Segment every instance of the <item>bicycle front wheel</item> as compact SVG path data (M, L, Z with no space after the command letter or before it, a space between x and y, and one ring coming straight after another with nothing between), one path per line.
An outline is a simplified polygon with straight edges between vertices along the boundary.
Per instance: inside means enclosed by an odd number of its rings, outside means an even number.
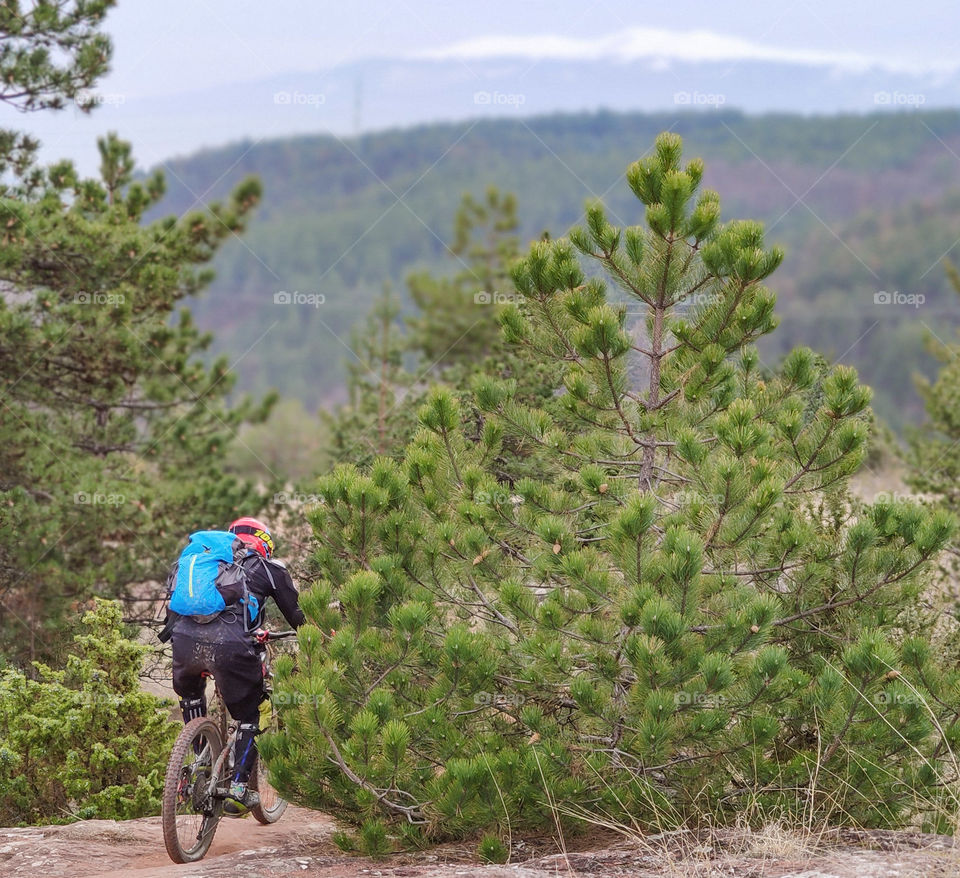
M211 794L211 786L215 793L220 784L220 777L212 778L222 764L218 758L224 745L218 725L211 718L199 717L187 723L175 742L167 767L162 803L162 822L165 847L173 862L181 864L200 860L209 849L222 813L223 798Z

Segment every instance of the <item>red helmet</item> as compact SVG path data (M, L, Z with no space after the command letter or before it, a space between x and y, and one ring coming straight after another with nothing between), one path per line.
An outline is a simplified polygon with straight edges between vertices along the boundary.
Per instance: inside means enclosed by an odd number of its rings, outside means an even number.
M229 532L237 535L245 544L265 558L269 558L273 555L274 545L273 539L265 524L252 517L244 517L236 520L229 526Z

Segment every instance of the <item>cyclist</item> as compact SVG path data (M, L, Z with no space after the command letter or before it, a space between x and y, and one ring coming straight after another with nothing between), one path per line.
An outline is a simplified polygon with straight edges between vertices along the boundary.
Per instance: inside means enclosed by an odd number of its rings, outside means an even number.
M255 736L259 733L259 704L266 698L260 653L251 632L262 624L265 598L272 597L290 626L297 629L303 622L304 616L298 602L298 590L284 565L272 558L274 543L268 528L255 518L245 517L232 522L228 530L247 545L247 554L238 562L249 592L256 600L256 618L245 625L245 608L239 602L229 605L211 621L204 622L168 611L167 629L171 632L173 653L173 688L179 697L184 722L206 715L205 674L214 674L229 713L239 725L235 748L234 774L223 812L230 816L243 816L259 803L259 796L247 786L256 756ZM168 580L171 590L176 578L176 563Z

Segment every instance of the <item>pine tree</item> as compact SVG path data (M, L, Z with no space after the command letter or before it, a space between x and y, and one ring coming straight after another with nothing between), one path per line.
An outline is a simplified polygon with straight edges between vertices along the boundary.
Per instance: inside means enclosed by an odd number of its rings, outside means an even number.
M387 287L363 324L353 330L351 348L358 356L347 363L349 402L327 418L333 461L368 466L377 455L399 456L417 428L417 412L425 400L430 382L442 382L460 396L468 395L470 380L476 372L519 380L517 397L545 404L560 385L561 372L555 363L541 361L536 352L503 344L497 320L510 295L489 289L505 290L511 265L520 256L514 234L517 224L515 196L490 187L482 204L468 193L462 199L455 223L452 253L471 261L452 281L423 272L408 279L411 297L421 310L406 321L411 330L404 334L400 319L401 304ZM464 415L465 427L478 424L477 413L472 409ZM416 362L415 375L404 368L405 360Z
M462 268L451 278L438 278L427 272L415 273L408 278L409 294L420 312L408 320L411 332L411 347L422 354L423 367L442 372L449 367L464 363L473 365L490 353L499 341L498 313L507 297L510 264L520 255L516 231L518 227L515 195L489 187L482 202L466 192L456 213L454 240L449 249Z
M24 112L61 109L71 100L81 112L90 113L97 105L96 95L87 93L108 70L112 47L109 37L100 31L107 13L115 4L115 0L67 0L59 2L36 2L24 4L17 0L6 0L0 7L0 102ZM35 139L18 131L0 128L0 174L12 173L20 179L14 183L8 178L0 188L2 192L18 188L24 181L28 187L38 180L40 172L33 161L39 144Z
M927 639L932 621L913 610L926 570L954 532L952 516L902 502L857 503L845 488L867 451L870 394L849 367L826 365L806 349L793 350L776 371L762 368L752 342L775 327L774 295L764 283L783 258L756 222L721 222L718 194L701 190L702 162L681 163L681 138L663 133L652 156L630 166L626 180L647 213L645 226L611 226L600 203L588 206L586 226L561 239L536 243L511 273L520 302L501 315L505 338L565 367L562 414L516 399L516 382L478 374L471 399L483 418L476 433L463 430L463 407L447 388L435 388L420 413L421 428L399 462L381 458L364 470L345 464L320 482L323 503L311 512L323 577L301 596L308 623L301 631L297 675L290 660L278 665L278 694L286 730L262 745L279 789L297 801L329 811L360 828L342 843L381 850L391 825L395 845L438 839L495 835L611 821L638 828L780 817L885 826L916 820L944 829L956 816L956 767L949 754L960 736L960 676ZM528 474L511 482L498 476L497 461L508 439L525 448ZM609 304L604 274L646 315L636 338L626 331L626 308Z
M408 397L417 394L415 378L405 370L403 360L409 344L403 333L399 319L401 303L387 284L362 325L354 328L351 334L351 349L357 356L347 362L349 402L325 419L330 435L330 454L334 461L368 464L377 456L399 452L410 438L416 425L416 406L410 404Z
M50 655L57 651L65 613L93 594L125 598L130 584L163 579L177 545L191 529L224 522L257 498L251 484L222 475L222 456L241 423L264 418L272 401L225 406L234 381L223 358L206 368L198 359L212 338L199 332L185 310L172 322L177 303L201 290L212 275L204 267L224 240L240 231L261 194L256 180L244 181L225 202L183 216L142 224L144 215L163 195L162 175L133 181L134 159L129 145L112 135L100 140L101 179L81 179L68 161L37 172L31 193L1 198L0 328L0 646L9 659Z
M912 488L930 497L932 501L955 513L960 513L960 341L943 341L931 335L927 340L927 349L942 366L933 382L922 377L918 379L918 388L923 398L928 419L925 424L908 432L909 450L906 480ZM953 594L955 603L960 603L960 596L957 592L956 575L960 567L959 554L954 546L942 565L945 581ZM952 286L960 295L960 274L954 266L948 263L946 269Z

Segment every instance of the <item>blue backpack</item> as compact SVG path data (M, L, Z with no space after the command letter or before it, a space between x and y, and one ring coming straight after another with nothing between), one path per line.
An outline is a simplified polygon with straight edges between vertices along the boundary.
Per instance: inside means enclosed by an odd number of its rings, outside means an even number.
M248 591L242 566L238 563L248 552L248 548L235 534L221 531L199 531L190 535L190 543L182 550L177 563L176 576L169 604L170 610L180 615L189 616L196 621L206 623L214 620L227 607L238 602L249 610L250 620L244 613L244 626L247 630L259 612L259 600Z

